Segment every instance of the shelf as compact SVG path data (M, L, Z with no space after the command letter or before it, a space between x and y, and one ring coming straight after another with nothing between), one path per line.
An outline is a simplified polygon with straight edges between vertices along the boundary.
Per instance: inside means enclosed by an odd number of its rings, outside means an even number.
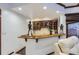
M32 35L34 36L22 35L17 38L21 38L25 39L26 43L27 41L27 39L36 39L36 41L37 43L39 38L40 39L52 37L56 37L60 38L62 36L66 34L54 34L50 35Z

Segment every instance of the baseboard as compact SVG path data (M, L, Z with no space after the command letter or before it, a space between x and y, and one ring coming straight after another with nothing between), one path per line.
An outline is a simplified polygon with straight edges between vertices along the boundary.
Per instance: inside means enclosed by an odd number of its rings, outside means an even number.
M25 52L26 48L27 47L23 47L23 48L17 51L16 54L25 55L25 54L26 50ZM49 53L45 55L53 55L55 53L53 52ZM7 55L11 55L15 52L12 52Z
M25 52L26 48L27 47L24 47L22 48L15 53L18 54L25 55L26 51Z
M26 55L24 54L19 53L27 47L25 47L20 50L15 53L17 53L22 55ZM55 52L51 52L51 53L45 55L53 55L54 53ZM7 55L11 55L15 52L12 52Z
M51 52L51 53L45 55L53 55L54 53L55 52Z
M15 52L12 52L7 55L11 55Z

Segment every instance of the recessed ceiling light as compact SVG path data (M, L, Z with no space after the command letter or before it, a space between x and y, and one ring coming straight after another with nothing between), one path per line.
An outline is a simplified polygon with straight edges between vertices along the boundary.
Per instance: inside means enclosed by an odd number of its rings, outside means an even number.
M42 8L45 10L48 8L45 6Z
M22 8L18 8L18 10L22 10Z
M56 13L61 13L58 11L56 11Z

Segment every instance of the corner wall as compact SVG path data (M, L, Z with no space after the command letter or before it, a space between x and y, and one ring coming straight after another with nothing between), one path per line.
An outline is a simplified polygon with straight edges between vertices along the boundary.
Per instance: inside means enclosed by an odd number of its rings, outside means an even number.
M26 26L27 22L26 24L26 18L21 15L18 14L12 11L8 10L2 10L2 23L1 21L2 25L2 34L1 32L2 37L2 41L1 46L2 44L1 51L2 49L1 53L4 54L8 54L21 48L24 46L25 46L25 41L21 39L20 39L17 37L23 34L26 34L27 32L27 24Z

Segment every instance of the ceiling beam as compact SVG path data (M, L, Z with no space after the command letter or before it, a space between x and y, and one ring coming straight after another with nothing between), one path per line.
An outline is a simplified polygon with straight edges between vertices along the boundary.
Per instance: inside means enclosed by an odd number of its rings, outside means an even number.
M71 6L65 6L65 5L61 3L56 3L59 5L65 8L70 8L79 7L79 2L77 5Z
M66 23L70 23L79 22L79 13L71 13L69 14L65 14L66 18Z
M65 8L67 7L65 5L61 3L56 3L59 5Z
M66 24L76 23L79 22L79 21L73 21L69 22L66 22Z
M70 14L65 14L65 16L70 16L79 15L79 13L68 13Z

